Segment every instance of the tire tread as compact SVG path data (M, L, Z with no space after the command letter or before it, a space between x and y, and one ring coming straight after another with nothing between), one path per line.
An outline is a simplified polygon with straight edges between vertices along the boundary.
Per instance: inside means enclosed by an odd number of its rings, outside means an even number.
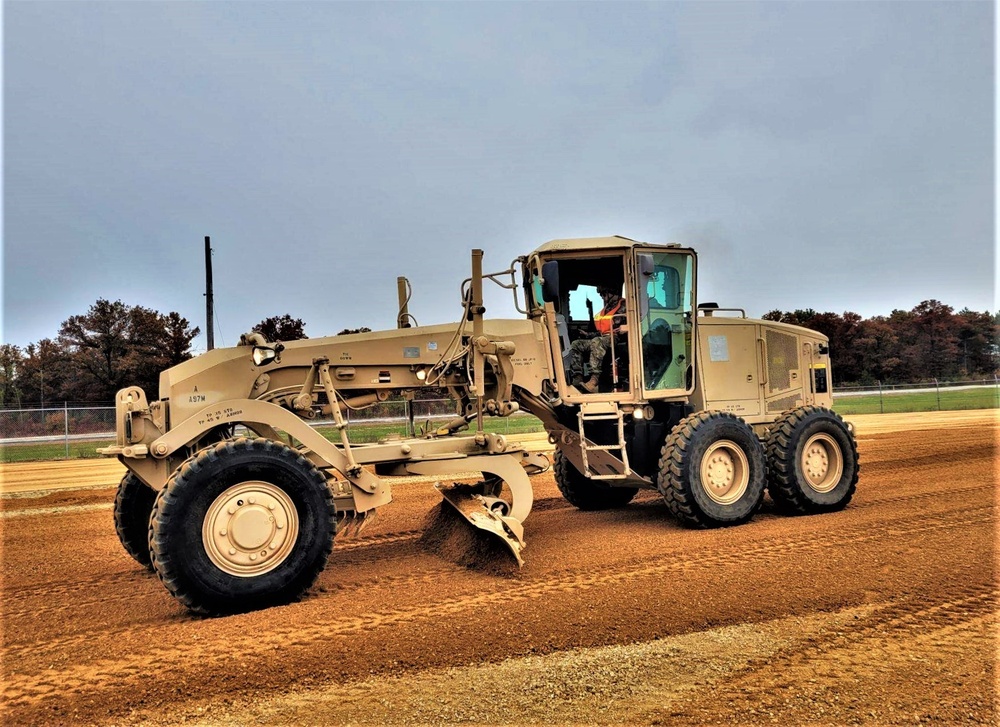
M748 514L738 519L730 521L721 521L704 512L695 499L692 484L685 475L694 464L690 461L693 443L700 429L714 421L730 420L741 423L756 441L756 436L743 420L727 411L703 410L694 413L681 420L672 430L662 447L658 467L657 487L672 515L682 523L690 527L705 529L739 524L751 518L759 507L764 488Z
M766 442L766 449L769 469L768 492L778 508L789 514L806 514L839 510L847 506L854 494L859 477L860 466L856 440L840 415L831 409L809 405L784 412L769 429ZM850 445L850 454L855 465L846 492L839 502L829 505L820 505L809 500L796 480L796 431L807 425L810 420L818 420L826 417L831 419L843 430Z
M262 597L249 608L260 608L299 601L317 579L331 553L337 523L332 493L323 474L301 454L287 445L264 438L237 438L228 439L202 449L183 462L169 479L157 498L150 520L148 538L153 568L161 581L173 597L193 612L205 615L215 615L247 610L243 607L232 608L232 604L221 604L191 588L176 565L164 541L164 534L170 531L175 507L182 490L193 486L193 478L208 465L213 464L221 457L258 452L278 457L308 472L314 484L322 493L329 519L330 537L325 539L322 554L306 572L301 573L297 579L299 586L274 598Z
M608 486L585 477L560 450L556 449L553 467L554 477L558 488L565 499L580 510L590 511L610 509L627 505L637 494L639 488Z

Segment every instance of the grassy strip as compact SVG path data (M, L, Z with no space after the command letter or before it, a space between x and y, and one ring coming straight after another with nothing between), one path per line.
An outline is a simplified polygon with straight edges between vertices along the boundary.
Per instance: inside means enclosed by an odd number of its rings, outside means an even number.
M58 441L39 444L29 444L7 445L0 447L0 463L10 463L28 461L67 459L67 449L64 441ZM113 440L93 440L89 441L70 441L68 459L100 458L96 451L97 447L104 447L114 444Z
M996 388L979 388L973 389L952 390L942 389L939 394L934 390L903 394L886 394L881 397L877 394L836 398L834 407L838 413L844 415L918 412L945 410L962 410L1000 408L1000 394Z
M880 398L878 394L837 398L834 406L839 413L844 415L1000 408L1000 392L992 388L960 390L942 390L939 395L935 390L904 394L887 394ZM42 444L8 445L0 448L0 463L61 459L67 458L65 442L50 442ZM393 434L407 436L404 422L392 423L383 422L367 424L356 422L350 426L350 440L355 443L371 443ZM542 432L541 422L530 414L505 418L487 417L484 421L485 431L503 434ZM112 441L75 441L70 443L69 459L97 458L96 448L111 445ZM318 429L328 440L340 442L334 427L323 427Z
M0 463L67 459L65 441L36 444L6 445L0 448ZM367 424L360 422L353 423L349 428L350 438L354 444L373 443L392 434L406 437L406 424L402 422L382 422ZM514 417L502 418L487 417L484 422L484 429L488 432L504 434L511 434L542 431L541 421L531 415L519 415ZM95 458L102 457L95 451L99 447L105 447L115 443L111 440L105 441L70 441L69 459ZM329 440L339 443L339 435L334 427L321 427L316 430ZM417 422L418 434L421 424Z
M534 416L520 414L513 417L502 418L484 417L484 430L491 433L512 434L544 431L541 422ZM395 434L405 437L406 431L405 422L366 424L359 422L353 422L349 428L350 440L355 443L371 443L390 435ZM339 438L335 430L331 427L318 429L324 436L332 441L339 442ZM440 426L445 422L438 420L430 423L431 430L436 426ZM418 436L421 429L427 423L421 424L418 420L416 424ZM475 422L469 425L471 430L475 430ZM460 433L468 433L468 429Z

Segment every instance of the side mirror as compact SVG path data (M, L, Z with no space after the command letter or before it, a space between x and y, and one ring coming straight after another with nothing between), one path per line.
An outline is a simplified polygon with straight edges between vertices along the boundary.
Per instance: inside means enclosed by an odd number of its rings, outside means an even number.
M558 301L560 288L559 283L559 269L557 261L547 261L542 266L542 297L544 302L553 303Z

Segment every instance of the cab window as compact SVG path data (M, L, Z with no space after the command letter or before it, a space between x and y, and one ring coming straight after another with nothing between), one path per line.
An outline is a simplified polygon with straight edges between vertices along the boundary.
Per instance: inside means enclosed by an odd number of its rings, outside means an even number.
M644 389L649 390L688 389L688 373L692 359L693 257L684 253L641 253L640 258L640 325Z

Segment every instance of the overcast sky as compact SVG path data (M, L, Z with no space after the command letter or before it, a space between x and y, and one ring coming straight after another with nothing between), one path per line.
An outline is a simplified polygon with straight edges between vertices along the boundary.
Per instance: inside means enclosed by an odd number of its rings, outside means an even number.
M4 133L3 340L21 345L57 334L60 323L103 297L180 313L205 330L203 236L213 240L218 345L231 345L259 319L286 313L303 319L312 338L350 327L392 328L396 312L396 275L407 275L415 287L410 309L422 325L456 320L471 247L486 249L485 268L497 270L551 238L620 234L645 241L689 243L700 251L701 299L745 308L756 317L774 308L886 314L933 297L957 308L995 308L994 7L991 2L855 3L449 3L7 2L3 9ZM488 296L489 316L516 316L505 294Z

